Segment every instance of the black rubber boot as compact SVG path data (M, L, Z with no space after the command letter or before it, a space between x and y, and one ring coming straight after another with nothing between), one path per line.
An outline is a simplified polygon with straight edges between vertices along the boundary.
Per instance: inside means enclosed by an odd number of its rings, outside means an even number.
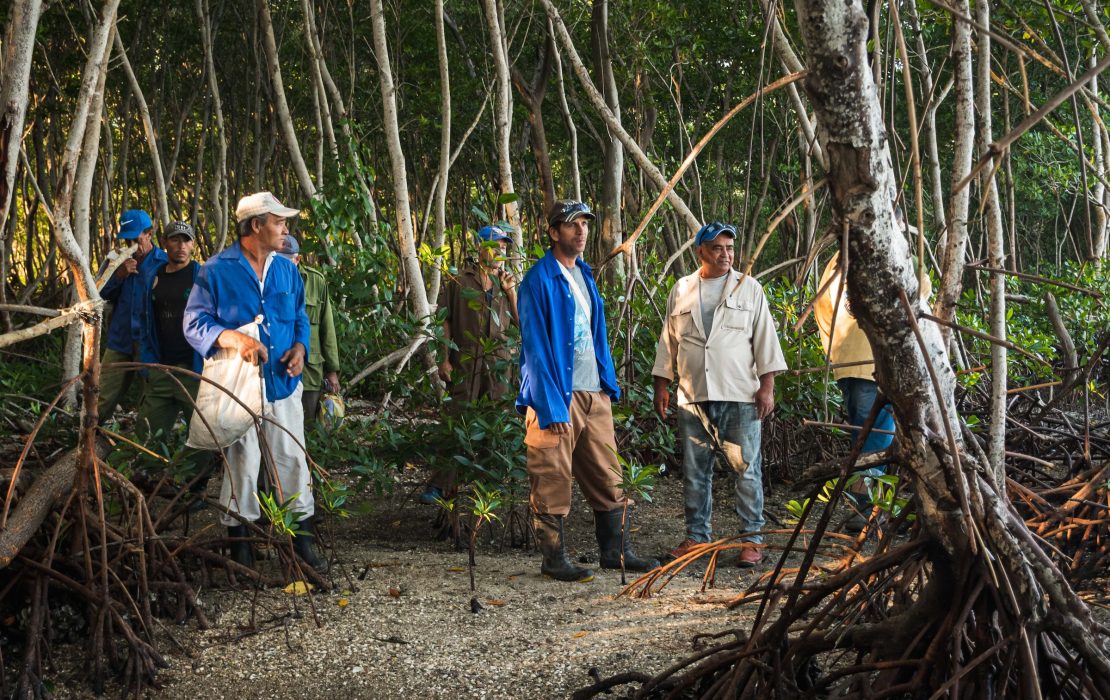
M594 511L596 534L600 552L600 564L603 569L621 569L622 531L621 526L623 507L608 511ZM660 561L641 558L635 554L631 547L630 538L625 535L623 545L625 571L642 572L650 571L660 566ZM625 516L625 530L631 530L631 512Z
M326 573L329 569L328 559L317 556L314 545L316 539L311 518L307 518L299 522L299 533L293 539L295 553L307 564L321 574Z
M250 541L245 541L250 535L247 525L228 526L228 534L229 538L236 538L230 544L230 554L233 561L241 565L252 569L254 565L254 559Z
M593 572L589 569L578 567L567 556L564 539L564 517L556 515L533 513L533 525L539 547L543 556L540 572L554 579L567 582L586 582L593 579Z

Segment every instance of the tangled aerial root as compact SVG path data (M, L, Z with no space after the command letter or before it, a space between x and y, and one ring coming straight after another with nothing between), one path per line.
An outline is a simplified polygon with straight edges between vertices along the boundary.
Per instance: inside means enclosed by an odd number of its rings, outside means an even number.
M624 686L628 697L783 698L804 697L1021 697L1110 698L1110 667L1106 663L1106 630L1070 604L1079 602L1065 583L1043 593L1044 603L1024 598L1032 590L998 554L978 555L969 565L957 566L917 523L910 527L910 540L897 535L909 513L882 528L883 514L875 512L867 529L857 537L825 532L842 489L840 485L813 528L804 528L810 505L795 529L767 532L789 536L786 544L764 546L780 553L776 565L730 602L729 610L742 605L758 605L751 632L731 631L725 640L695 652L654 676L630 671L610 678L595 677L596 682L576 693L575 698L588 698ZM723 556L753 544L730 538L696 547L683 556L637 579L620 594L648 598L697 561L706 562L703 589L712 585ZM979 552L1017 546L1020 555L1036 563L1045 555L1020 548L1036 546L1019 540L992 545L981 541ZM1078 484L1066 491L1069 503L1083 501L1089 490ZM1049 536L1074 532L1057 521ZM1090 545L1084 550L1087 558L1104 550ZM987 536L998 537L995 530L983 527Z

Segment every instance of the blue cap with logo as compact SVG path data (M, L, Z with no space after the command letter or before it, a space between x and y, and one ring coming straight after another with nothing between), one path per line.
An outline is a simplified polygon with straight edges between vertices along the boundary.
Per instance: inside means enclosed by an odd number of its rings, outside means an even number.
M145 231L153 228L153 223L151 217L146 211L139 209L131 209L122 213L120 220L120 229L118 234L118 238L126 240L136 239Z
M695 237L695 246L699 246L704 243L714 240L718 236L722 234L731 236L733 239L737 238L737 234L736 230L732 225L719 222L711 222L701 227Z
M494 241L493 242L505 241L511 244L513 239L501 228L495 225L483 227L477 231L476 236L480 242Z

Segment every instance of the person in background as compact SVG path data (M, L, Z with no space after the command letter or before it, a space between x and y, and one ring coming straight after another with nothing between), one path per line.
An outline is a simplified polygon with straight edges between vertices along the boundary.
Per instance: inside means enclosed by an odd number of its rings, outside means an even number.
M152 327L146 332L154 344L154 354L158 363L196 372L201 372L202 359L185 338L183 327L185 307L200 266L192 257L195 244L195 233L192 226L182 221L174 221L163 231L162 240L168 260L155 270L150 292L151 312L148 317ZM183 414L187 421L191 418L200 380L184 373L171 373L157 370L151 372L146 382L138 410L136 430L140 443L147 444L151 438L167 443L177 418ZM181 457L189 478L196 477L191 490L197 498L193 509L201 509L212 462L212 452L187 448Z
M149 214L144 210L132 209L121 214L118 240L136 244L137 251L119 266L100 291L101 297L114 305L108 329L106 346L101 359L102 364L121 362L153 362L157 361L151 329L150 291L156 271L169 260L164 251L153 244L153 223ZM108 367L102 371L98 407L99 422L103 423L110 419L116 407L128 392L136 376L145 375L139 370Z
M310 348L302 378L303 387L302 402L306 434L316 422L321 392L340 393L339 374L340 364L332 304L327 281L322 272L303 263L299 243L293 235L287 235L279 254L297 265L304 287L306 312L310 323Z
M869 341L857 322L848 297L847 281L841 273L842 257L838 251L827 264L818 285L819 294L814 301L813 308L823 347L831 365L833 376L843 396L845 414L849 423L857 429L852 431L853 444L859 440L862 427L871 413L878 395L878 386L874 379L874 357ZM861 448L861 456L886 450L894 441L895 422L889 404L884 402L877 412L875 421ZM843 526L846 531L858 533L866 524L871 506L865 479L854 483L848 495L855 511ZM921 282L921 298L928 299L932 291L931 279L926 274ZM866 477L883 475L886 470L885 465L877 465L861 472ZM905 227L901 207L895 206L895 225ZM918 229L909 226L909 234L916 235Z
M517 323L517 312L515 282L503 265L511 239L499 226L485 226L477 231L475 238L478 248L477 258L468 257L458 275L445 281L440 295L439 308L446 310L443 326L446 351L438 373L448 387L449 395L446 412L457 416L481 398L500 403L508 397L509 387L505 380L511 357L507 332L511 324ZM420 503L431 505L455 492L457 474L453 464L437 470L419 498Z

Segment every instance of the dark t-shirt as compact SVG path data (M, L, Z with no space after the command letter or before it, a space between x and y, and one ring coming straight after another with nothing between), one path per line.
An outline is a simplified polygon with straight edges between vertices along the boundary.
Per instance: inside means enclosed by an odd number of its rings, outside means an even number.
M164 364L181 364L191 362L193 358L193 350L186 340L183 331L183 320L185 308L194 280L193 266L189 264L180 270L170 273L164 267L157 273L152 290L152 302L160 350L160 362Z

